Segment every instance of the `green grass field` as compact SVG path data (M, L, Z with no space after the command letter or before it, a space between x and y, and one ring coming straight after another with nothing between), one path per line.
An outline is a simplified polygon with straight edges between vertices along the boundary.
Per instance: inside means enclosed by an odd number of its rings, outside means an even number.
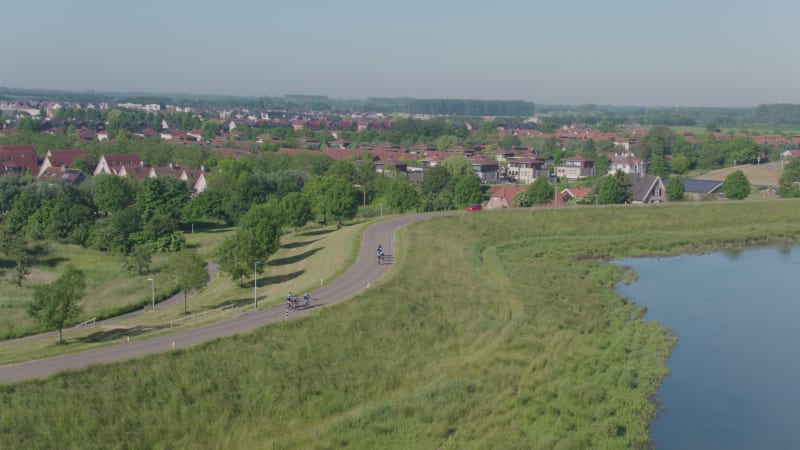
M664 255L798 241L800 202L788 201L669 205L660 207L614 207L485 212L435 219L410 226L400 233L396 265L388 279L343 304L320 310L306 318L268 326L247 334L206 343L192 348L56 376L48 379L0 387L0 448L204 448L208 449L359 448L647 448L647 427L657 410L651 399L667 370L664 362L675 339L656 323L641 321L644 311L612 292L617 282L633 275L605 261L630 256Z
M124 306L127 302L146 303L148 309L143 315L114 322L110 325L65 331L66 345L56 345L54 338L46 337L15 342L0 342L0 365L40 358L133 340L143 339L174 330L167 328L171 321L185 317L182 303L170 306L159 305L154 313L150 309L150 283L146 277L130 277L119 265L119 261L105 254L70 246L64 246L57 251L66 256L76 258L86 270L97 278L106 280L97 287L102 292L117 286L135 288L137 297L126 296L119 293L103 296L91 291L85 302L92 304L92 298L114 298L118 301L110 307ZM333 226L298 230L283 236L281 248L267 262L267 269L259 275L258 287L259 306L264 307L283 302L287 291L299 292L312 291L322 283L327 283L351 265L357 255L361 235L368 222L357 221L336 231ZM227 318L253 307L253 289L252 278L246 278L243 286L220 272L202 291L190 297L187 303L190 316L233 303L236 307L223 313L216 313L184 323L183 327L200 325ZM232 231L226 227L186 235L187 243L210 260L212 251ZM15 316L21 321L29 321L23 305L31 299L21 299ZM93 265L86 264L83 255L89 255L98 261ZM157 295L162 286L156 274ZM83 314L91 314L91 309Z
M0 339L45 331L26 314L27 305L33 298L34 286L51 282L56 279L68 263L85 272L87 279L87 295L81 302L83 312L75 323L94 317L108 317L143 304L151 298L149 275L133 276L122 267L122 257L74 245L47 243L48 253L37 260L30 275L20 288L10 282L13 276L11 269L0 274L0 309L3 313L0 319ZM194 234L186 234L187 245L195 248L205 257L209 257L211 252L232 232L231 228L215 226L199 228ZM152 270L157 278L166 265L167 257L163 255L155 255L153 259ZM172 287L159 284L155 293L160 300L171 293Z
M754 165L750 164L746 165L738 165L734 167L728 167L708 172L697 176L696 178L724 181L727 176L734 171L740 170L744 173L751 185L758 186L766 186L777 187L779 184L779 179L782 173L783 168L781 163L765 163L767 164Z

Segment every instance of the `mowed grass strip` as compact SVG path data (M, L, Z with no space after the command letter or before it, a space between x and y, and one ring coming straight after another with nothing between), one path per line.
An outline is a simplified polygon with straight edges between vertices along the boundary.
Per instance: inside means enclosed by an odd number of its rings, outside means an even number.
M224 320L254 307L252 274L242 285L220 272L204 289L187 299L188 315L192 316L227 305L236 305L232 308L187 320L173 328L169 327L170 322L185 318L182 301L170 306L158 305L155 312L150 310L151 287L147 277L131 277L123 271L118 260L109 259L106 254L85 250L86 254L98 259L95 265L82 264L96 274L103 273L108 276L95 275L98 279L107 280L97 289L104 292L119 284L129 287L133 284L139 296L137 304L146 304L144 314L114 322L110 325L77 330L71 329L65 332L66 345L55 345L55 335L10 342L0 342L0 365L85 350L147 338L188 327L203 325L213 321ZM301 229L283 236L281 248L267 262L266 267L258 277L259 308L264 308L283 302L287 292L312 291L322 283L326 284L352 265L357 255L362 233L370 222L357 221L338 230L333 226ZM210 232L198 232L186 235L188 244L198 249L210 261L214 249L232 230L228 228L220 228ZM73 255L82 250L73 246L65 246L64 255ZM156 275L156 296L164 289L160 277ZM86 301L107 296L90 291ZM130 297L118 296L116 302L131 301Z
M604 262L610 258L708 251L771 243L798 242L800 201L693 205L488 212L436 219L408 226L400 235L399 257L390 280L346 302L297 321L282 322L245 335L219 340L188 349L56 376L46 380L0 386L0 448L627 448L648 446L647 426L657 410L651 399L666 371L665 360L675 339L656 323L641 321L644 311L613 293L615 284L627 276L625 270Z

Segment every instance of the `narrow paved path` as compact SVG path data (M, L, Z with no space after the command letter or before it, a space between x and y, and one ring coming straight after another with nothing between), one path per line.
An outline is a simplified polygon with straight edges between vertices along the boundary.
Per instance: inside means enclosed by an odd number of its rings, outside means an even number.
M79 369L94 364L120 361L152 353L167 351L174 348L182 348L213 339L249 331L259 327L285 318L285 305L281 304L273 307L245 313L233 319L152 338L38 360L0 366L0 384L48 376L61 371ZM310 307L327 306L337 303L368 287L368 285L390 270L394 256L394 236L399 228L412 222L440 215L450 215L458 212L410 215L379 222L369 227L364 233L358 258L353 266L339 278L313 292ZM387 259L384 264L378 266L375 252L379 243L383 245ZM309 309L289 312L292 318L305 315Z

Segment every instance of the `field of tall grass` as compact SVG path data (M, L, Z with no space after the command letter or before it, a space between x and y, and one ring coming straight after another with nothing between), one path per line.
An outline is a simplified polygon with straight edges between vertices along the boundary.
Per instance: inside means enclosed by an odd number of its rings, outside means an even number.
M399 234L396 263L390 277L347 302L303 318L265 327L248 334L214 341L192 348L55 376L45 380L0 386L0 448L243 448L613 448L648 447L647 425L657 412L652 396L667 371L664 362L675 340L667 329L641 319L645 311L614 294L613 287L630 274L606 261L626 257L709 251L778 242L791 244L800 238L800 201L756 202L654 206L484 212L440 218L411 225Z

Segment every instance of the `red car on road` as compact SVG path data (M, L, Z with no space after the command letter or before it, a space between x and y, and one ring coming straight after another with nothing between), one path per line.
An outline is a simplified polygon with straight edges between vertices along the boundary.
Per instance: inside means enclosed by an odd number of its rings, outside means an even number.
M480 204L475 204L468 206L466 209L467 212L479 211L482 210L482 205Z

